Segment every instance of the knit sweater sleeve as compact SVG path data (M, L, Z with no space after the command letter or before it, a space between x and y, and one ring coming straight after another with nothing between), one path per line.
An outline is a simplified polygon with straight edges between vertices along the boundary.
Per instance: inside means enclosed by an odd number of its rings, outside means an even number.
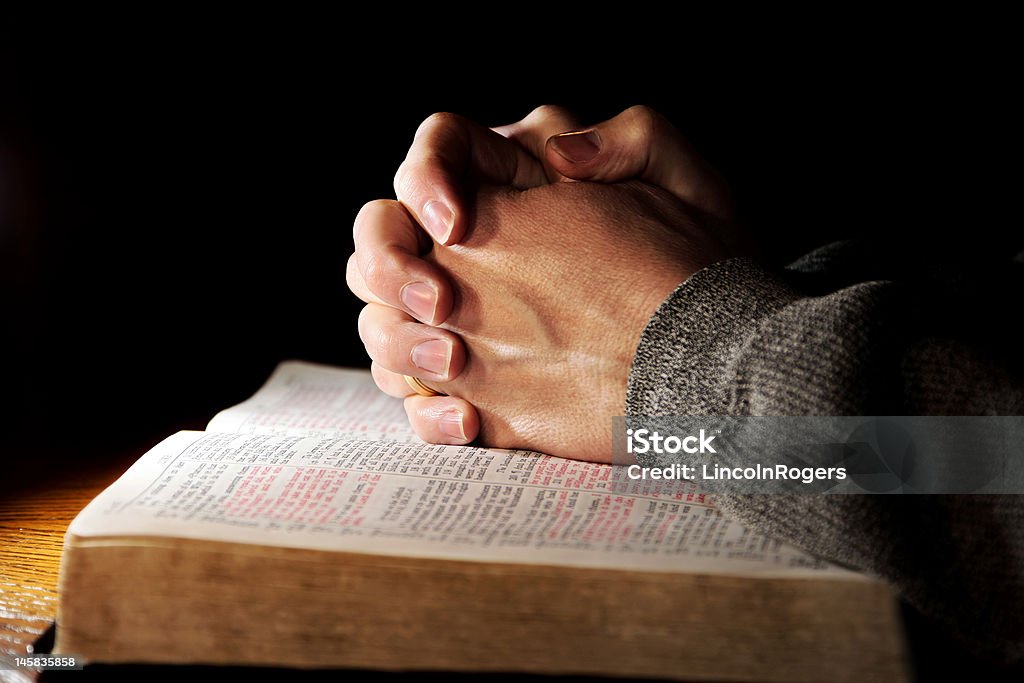
M629 380L626 405L628 416L695 415L1021 414L1024 410L1024 382L990 354L956 339L935 337L915 323L919 303L895 282L883 280L854 282L811 296L786 273L772 273L744 258L717 263L696 273L672 293L649 322L638 345ZM909 603L965 641L972 649L1005 661L1024 661L1024 510L1019 496L893 496L731 495L718 498L723 510L749 525L831 560L883 577L892 583Z

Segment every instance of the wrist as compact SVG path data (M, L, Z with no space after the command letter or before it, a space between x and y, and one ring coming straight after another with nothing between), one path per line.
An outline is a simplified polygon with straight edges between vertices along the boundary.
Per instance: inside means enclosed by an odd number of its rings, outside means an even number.
M626 415L723 414L733 411L730 401L732 383L731 370L746 341L753 337L762 321L802 295L779 277L765 270L746 258L734 258L715 263L694 273L665 298L644 328L636 347L627 385Z

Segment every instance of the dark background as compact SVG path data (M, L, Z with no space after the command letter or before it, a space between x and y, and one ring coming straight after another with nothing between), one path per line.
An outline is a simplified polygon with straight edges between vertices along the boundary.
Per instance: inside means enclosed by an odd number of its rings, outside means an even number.
M202 427L215 412L252 394L280 360L293 357L341 365L367 365L354 325L360 305L343 282L352 220L363 202L392 195L391 180L420 120L445 109L494 125L519 119L540 103L557 103L577 110L584 121L600 121L635 103L649 104L667 114L730 181L744 218L757 230L767 261L779 266L814 246L845 237L868 240L881 257L961 273L986 269L1024 248L1019 212L1019 37L1000 35L998 16L982 24L958 15L939 27L931 14L901 24L892 17L799 17L800 43L764 24L760 44L750 46L729 24L713 26L645 14L641 31L600 15L590 29L571 15L533 18L512 8L503 20L520 38L493 33L496 26L475 18L473 45L436 15L422 18L411 34L396 31L389 20L363 24L302 15L45 17L23 22L0 15L0 402L0 447L8 474L3 486L21 486L9 465L63 467L71 460L135 455L174 430ZM969 308L959 307L952 324L977 325ZM942 637L923 635L921 649L934 655ZM1022 302L1005 301L1006 315L1018 315ZM353 36L370 37L370 49L353 45ZM712 40L691 50L694 39L713 32Z
M443 55L402 38L374 43L378 50L408 49L400 68L350 46L336 26L319 21L268 19L255 25L192 20L140 22L129 31L112 23L6 23L0 30L0 274L4 332L3 442L11 456L101 454L148 444L180 428L201 428L216 411L250 396L280 359L299 358L341 365L367 365L354 325L360 307L343 282L352 220L363 202L392 195L391 180L419 122L435 110L457 111L492 126L518 119L543 102L574 107L584 120L599 121L632 104L646 103L668 114L730 180L745 218L758 229L768 261L779 264L818 244L849 236L877 240L882 249L950 262L952 268L983 267L1020 249L1020 223L1012 203L1017 189L1009 99L1017 80L1002 75L998 41L966 57L947 45L941 53L886 57L875 62L867 44L837 60L810 49L776 61L767 52L723 67L711 54L699 61L626 51L500 64L468 47ZM465 70L480 62L494 75L482 80Z

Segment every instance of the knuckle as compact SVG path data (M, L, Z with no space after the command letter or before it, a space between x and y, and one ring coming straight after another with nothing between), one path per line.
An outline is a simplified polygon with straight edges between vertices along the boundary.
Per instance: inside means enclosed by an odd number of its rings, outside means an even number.
M370 366L371 374L377 387L384 393L394 397L401 397L407 393L407 387L403 386L405 382L400 380L394 373L375 361L373 361Z
M360 338L369 356L374 362L382 365L382 369L390 365L389 359L394 358L394 353L399 344L392 326L381 322L373 317L371 306L366 306L360 314L358 321L358 329Z
M384 370L379 364L373 361L370 367L371 375L374 380L376 385L381 391L388 392L388 382L387 382Z
M407 187L408 182L407 178L408 174L408 161L403 161L398 168L393 179L393 187L397 197L402 198L403 192Z
M397 334L394 326L378 324L370 329L370 342L376 352L375 359L380 360L384 366L393 370L405 370L403 361L408 355L402 353L403 343L401 336Z
M568 115L568 110L561 106L550 104L544 104L535 108L525 117L524 122L534 123L538 123L550 120L565 119Z
M424 184L424 174L437 163L436 155L429 152L441 140L450 137L452 131L459 131L467 126L467 120L462 116L448 112L438 112L427 117L417 128L413 142L404 161L399 165L393 180L393 186L400 201L412 199L420 186Z
M455 127L461 126L464 121L463 117L450 112L436 112L427 117L419 126L415 134L414 139L419 139L421 136L429 134L440 128Z
M353 239L357 239L360 233L368 224L373 222L378 217L390 206L392 200L378 199L366 203L360 209L353 222Z
M393 274L398 267L394 257L388 252L369 253L363 261L362 274L363 280L367 286L375 295L380 296L385 292Z
M366 345L369 338L368 336L371 324L370 317L370 313L371 307L368 305L362 308L357 319L357 329L360 340Z
M348 287L353 293L358 294L357 290L359 274L358 273L358 266L355 254L351 254L346 261L345 273L346 277L346 283Z
M398 170L394 179L394 189L397 197L408 204L415 196L431 164L429 159L416 158L403 161Z
M646 105L635 105L624 112L627 116L632 128L636 131L637 136L648 140L653 139L664 124L664 119L657 111Z

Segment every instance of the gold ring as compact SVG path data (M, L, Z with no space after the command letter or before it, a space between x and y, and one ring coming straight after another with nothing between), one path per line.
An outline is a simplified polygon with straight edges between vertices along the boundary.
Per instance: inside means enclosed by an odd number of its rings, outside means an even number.
M403 376L406 382L413 391L417 394L428 397L439 396L444 396L444 393L437 391L426 385L422 381L415 377L404 375Z

